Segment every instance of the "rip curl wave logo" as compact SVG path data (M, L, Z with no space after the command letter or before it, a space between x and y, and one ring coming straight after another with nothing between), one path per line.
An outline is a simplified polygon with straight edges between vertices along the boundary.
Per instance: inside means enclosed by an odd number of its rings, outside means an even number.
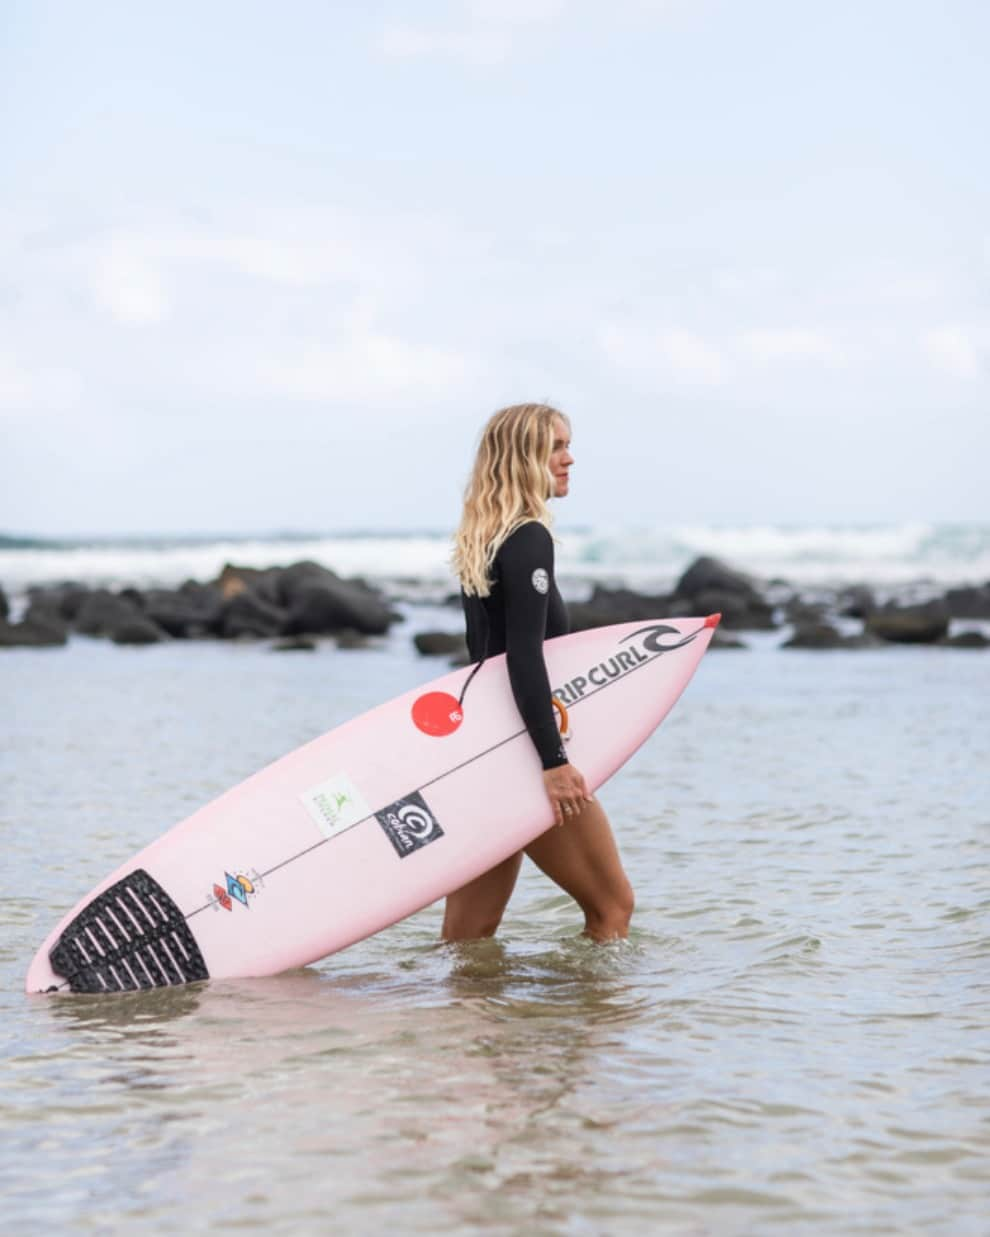
M549 587L549 576L547 571L542 568L537 568L532 572L531 581L534 588L539 594L543 595L547 594Z
M665 653L681 647L693 641L700 634L696 631L672 643L664 644L660 643L661 638L666 635L681 636L680 630L668 624L655 624L640 629L623 638L619 643L624 643L641 638L641 643L644 650L653 654Z
M618 643L629 647L617 649L614 654L558 687L552 688L552 694L567 706L571 706L586 695L605 687L612 681L625 676L658 656L672 652L692 642L699 635L698 630L683 637L679 629L669 624L650 624L624 637ZM675 641L664 642L665 637L677 637Z
M417 791L374 814L399 857L403 858L444 836L442 828L423 798Z

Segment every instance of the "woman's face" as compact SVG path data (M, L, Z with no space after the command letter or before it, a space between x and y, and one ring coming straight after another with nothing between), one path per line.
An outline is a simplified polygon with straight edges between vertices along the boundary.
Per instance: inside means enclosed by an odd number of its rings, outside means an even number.
M561 417L555 417L553 423L554 442L549 467L553 482L553 496L559 498L567 495L569 487L569 470L574 461L570 451L570 431Z

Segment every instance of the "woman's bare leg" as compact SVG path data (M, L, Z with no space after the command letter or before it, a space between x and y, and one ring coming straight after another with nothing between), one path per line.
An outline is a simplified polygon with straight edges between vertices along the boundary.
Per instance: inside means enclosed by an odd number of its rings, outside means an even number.
M494 936L516 882L523 857L520 851L447 897L441 938L446 941L468 940Z
M607 816L597 800L592 800L576 816L566 816L563 826L550 828L526 848L526 853L542 871L577 901L585 916L585 934L600 942L627 937L634 904L633 891L624 871Z

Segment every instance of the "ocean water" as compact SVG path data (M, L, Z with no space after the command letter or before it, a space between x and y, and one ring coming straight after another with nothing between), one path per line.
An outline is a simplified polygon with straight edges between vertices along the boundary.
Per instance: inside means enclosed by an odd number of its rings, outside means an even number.
M818 654L779 651L777 634L754 637L749 652L710 652L670 718L602 793L639 901L630 942L598 947L581 938L577 908L528 863L497 940L455 947L438 944L441 907L432 907L342 954L287 976L109 997L28 997L21 991L27 962L55 920L114 865L232 783L339 721L442 671L411 652L412 631L454 621L453 613L408 606L408 620L369 650L274 655L265 645L194 644L122 649L79 638L60 650L6 650L0 658L0 833L4 849L0 903L0 1175L5 1223L13 1232L159 1232L603 1234L924 1234L983 1237L990 1189L990 659L983 653L924 647Z

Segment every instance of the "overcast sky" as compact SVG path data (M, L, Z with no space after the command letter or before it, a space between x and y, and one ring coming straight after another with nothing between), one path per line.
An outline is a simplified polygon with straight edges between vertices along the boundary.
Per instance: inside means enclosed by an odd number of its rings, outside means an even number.
M479 427L503 403L549 397L572 415L577 463L562 522L823 522L988 519L990 440L990 6L983 0L469 0L361 3L0 0L0 530L60 534L451 526Z

